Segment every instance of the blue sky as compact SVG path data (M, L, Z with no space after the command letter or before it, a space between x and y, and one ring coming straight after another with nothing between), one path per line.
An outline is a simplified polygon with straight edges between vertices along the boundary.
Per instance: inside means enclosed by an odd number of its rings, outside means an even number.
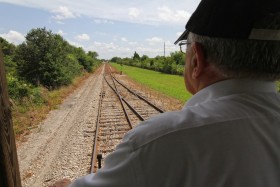
M59 34L71 44L77 46L81 47L87 51L95 51L99 54L99 58L109 59L115 56L124 57L132 57L135 51L141 56L145 54L151 57L164 54L164 42L166 47L166 56L171 52L178 51L178 47L173 44L176 39L184 30L185 24L201 0L101 0L0 0L0 10L1 14L0 21L0 36L4 38L8 41L17 45L21 43L25 40L25 36L32 28L41 28L46 27L46 29Z

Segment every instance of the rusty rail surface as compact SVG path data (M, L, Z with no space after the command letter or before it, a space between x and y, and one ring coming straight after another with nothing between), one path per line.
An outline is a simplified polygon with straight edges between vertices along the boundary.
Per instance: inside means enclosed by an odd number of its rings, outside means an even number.
M106 64L105 69L105 73L103 76L103 81L98 110L98 115L96 123L96 129L93 148L91 165L90 172L93 173L97 171L104 163L103 158L115 150L115 146L120 143L125 133L134 127L141 121L143 121L156 114L162 113L165 111L156 106L139 94L136 93L129 88L123 83L112 76L109 68Z

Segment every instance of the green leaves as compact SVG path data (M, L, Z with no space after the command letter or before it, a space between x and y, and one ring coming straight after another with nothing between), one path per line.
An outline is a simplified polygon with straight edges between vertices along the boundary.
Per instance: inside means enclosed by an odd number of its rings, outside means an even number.
M83 49L72 46L59 35L46 30L46 28L39 28L33 29L26 35L26 41L22 44L17 47L16 52L15 59L17 63L17 70L20 76L24 78L29 82L36 86L41 85L49 89L53 89L57 88L61 86L70 84L75 77L76 76L82 73L83 69L84 70L91 72L95 63L97 63L97 52L91 51L86 54Z
M121 59L120 57L113 57L110 62L115 62L119 64L123 64L133 66L139 67L141 68L153 70L166 73L182 75L184 70L185 58L185 54L178 52L171 53L170 56L166 57L162 56L158 56L154 58L150 58L146 55L144 55L140 58L139 54L135 51L134 54L132 58L125 58Z

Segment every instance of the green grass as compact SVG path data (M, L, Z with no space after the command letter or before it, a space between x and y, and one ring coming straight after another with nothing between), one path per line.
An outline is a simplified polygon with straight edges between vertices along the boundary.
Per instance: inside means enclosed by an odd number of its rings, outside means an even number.
M166 74L154 71L139 68L130 66L127 66L123 65L122 70L124 74L125 74L137 82L149 87L150 88L160 92L166 95L177 99L183 102L187 101L191 96L191 94L187 92L184 84L184 80L182 76ZM115 63L111 63L111 65L120 71L121 70L121 66L120 65Z

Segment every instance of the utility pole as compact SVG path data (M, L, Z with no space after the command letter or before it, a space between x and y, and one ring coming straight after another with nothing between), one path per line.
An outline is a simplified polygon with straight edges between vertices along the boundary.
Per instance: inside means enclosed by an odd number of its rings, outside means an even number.
M165 41L164 43L164 58L165 56Z
M9 99L8 95L8 91L4 67L3 56L1 46L0 47L0 187L21 187L19 168L16 149L15 138L12 123L12 119Z

